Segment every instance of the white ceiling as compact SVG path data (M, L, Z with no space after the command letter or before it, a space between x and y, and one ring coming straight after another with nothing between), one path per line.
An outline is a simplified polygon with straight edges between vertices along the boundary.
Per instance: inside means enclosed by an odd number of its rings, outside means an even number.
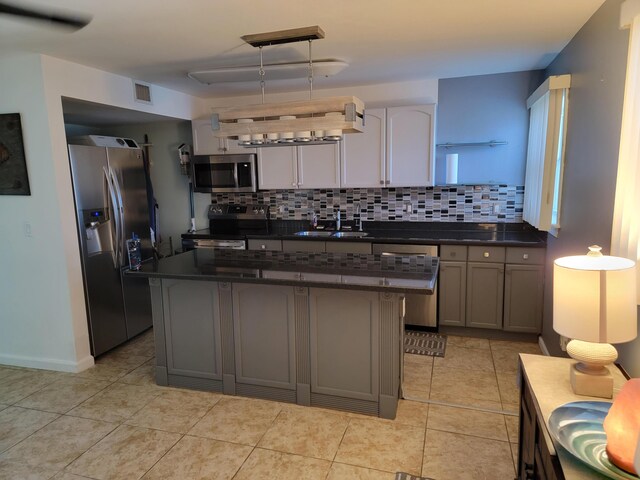
M350 66L334 77L314 79L317 88L344 87L425 78L444 78L545 68L605 0L231 0L22 0L18 5L40 7L45 5L91 15L93 21L82 30L72 33L49 25L5 15L0 17L0 52L32 51L99 68L202 97L253 93L258 91L257 82L229 83L212 86L201 85L187 77L187 72L215 67L256 64L259 51L240 40L241 35L315 25L324 29L327 38L313 42L313 58L346 61ZM265 62L301 61L307 59L307 43L264 47ZM306 81L284 81L275 85L266 80L269 92L308 88Z

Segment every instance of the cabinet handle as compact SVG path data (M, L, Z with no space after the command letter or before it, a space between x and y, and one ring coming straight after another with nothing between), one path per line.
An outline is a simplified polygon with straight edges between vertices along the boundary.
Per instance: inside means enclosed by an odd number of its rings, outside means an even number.
M292 182L292 186L295 187L298 185L294 182L293 184Z
M489 258L490 256L489 252L484 252L483 255L484 258Z
M261 249L264 249L262 250L266 249L266 245L265 244L261 244Z
M525 253L524 255L523 253L523 259L526 260L529 258L529 254Z

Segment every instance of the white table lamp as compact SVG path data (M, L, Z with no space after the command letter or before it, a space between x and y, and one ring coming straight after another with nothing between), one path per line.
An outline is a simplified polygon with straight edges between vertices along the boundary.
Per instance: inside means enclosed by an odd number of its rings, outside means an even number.
M573 389L576 394L612 398L613 388L613 380L606 366L617 359L617 351L610 343L623 343L633 340L637 335L637 319L635 262L626 258L603 256L598 246L590 246L588 255L564 257L554 261L553 326L556 332L571 339L567 347L567 353L579 362L572 366L570 376Z

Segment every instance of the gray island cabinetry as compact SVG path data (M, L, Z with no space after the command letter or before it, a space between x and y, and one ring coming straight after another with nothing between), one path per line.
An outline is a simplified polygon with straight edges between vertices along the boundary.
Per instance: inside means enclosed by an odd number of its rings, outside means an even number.
M156 356L156 380L158 384L199 389L351 411L394 419L401 388L403 305L405 293L433 293L439 259L426 256L405 256L389 257L361 254L215 250L190 252L143 266L142 270L127 274L148 277L151 288Z

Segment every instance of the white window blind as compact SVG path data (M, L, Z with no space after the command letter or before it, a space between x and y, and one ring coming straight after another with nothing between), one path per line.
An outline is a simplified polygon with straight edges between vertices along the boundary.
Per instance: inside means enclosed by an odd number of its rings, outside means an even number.
M556 236L560 225L560 214L562 181L568 100L568 93L570 82L570 75L550 76L528 99L527 106L530 110L530 119L525 184L523 219L540 230L549 231Z

